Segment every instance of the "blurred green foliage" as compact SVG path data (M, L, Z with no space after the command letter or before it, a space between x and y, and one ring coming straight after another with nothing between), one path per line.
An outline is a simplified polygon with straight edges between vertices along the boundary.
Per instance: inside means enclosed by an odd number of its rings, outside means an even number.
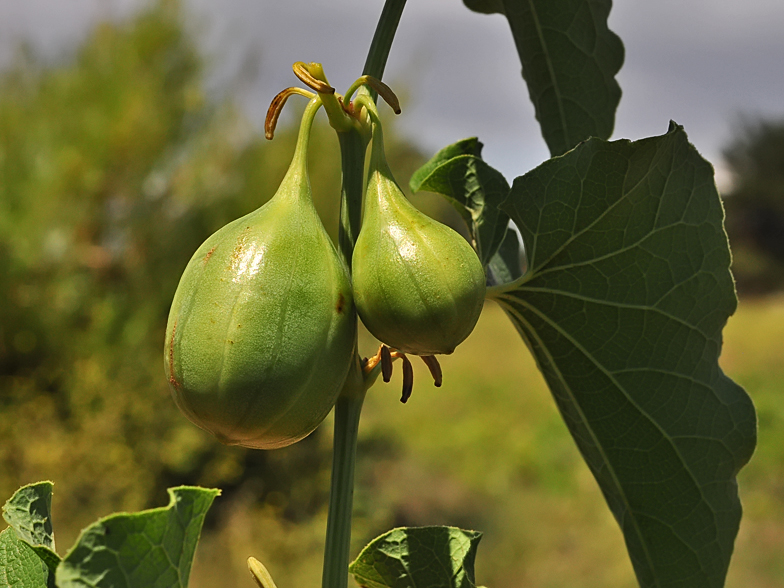
M163 373L162 341L171 298L188 259L206 237L226 223L258 207L272 196L289 163L295 139L292 129L282 128L270 144L226 100L218 102L205 95L203 61L186 30L178 2L162 0L128 22L98 25L71 61L51 67L27 56L0 79L0 495L9 496L20 485L44 478L56 480L55 505L60 528L77 528L110 511L146 508L166 502L165 487L185 483L222 487L225 497L244 485L253 484L255 497L286 496L286 515L294 521L312 516L324 502L328 486L318 476L329 470L329 454L314 437L283 452L254 452L222 446L180 416L171 400ZM311 175L317 207L333 237L337 230L340 165L335 135L323 120L314 131ZM419 152L399 140L390 145L390 158L397 169L409 174L424 160ZM430 203L431 213L449 207ZM294 99L288 108L302 108Z
M733 186L725 196L726 225L733 251L733 271L740 294L763 294L784 289L784 120L750 119L740 124L736 138L724 149L724 156L733 178Z

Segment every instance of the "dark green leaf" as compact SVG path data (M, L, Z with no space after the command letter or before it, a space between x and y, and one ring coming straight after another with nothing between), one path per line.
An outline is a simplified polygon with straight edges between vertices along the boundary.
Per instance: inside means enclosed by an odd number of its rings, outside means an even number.
M359 586L366 588L411 588L416 587L439 588L474 588L474 560L481 533L450 527L430 527L402 528L394 529L378 537L366 546L349 568Z
M441 194L454 205L466 222L471 238L483 264L486 265L497 251L506 233L509 217L497 207L508 195L509 185L502 174L483 161L480 156L482 144L475 139L466 139L439 151L434 157L413 175L410 184L413 191L425 190Z
M3 517L14 530L18 538L29 545L32 550L41 558L53 575L61 559L56 555L51 516L52 482L45 481L21 487L6 503L2 508Z
M46 565L26 543L19 539L13 528L9 527L0 533L0 588L47 588L49 571Z
M446 147L437 152L430 160L413 173L409 183L411 190L415 193L419 191L424 180L438 167L453 158L462 155L473 155L480 158L483 145L476 137L471 137L457 142Z
M594 139L516 179L505 207L522 232L530 266L529 273L511 288L495 296L531 348L569 428L622 529L641 587L723 587L741 515L735 475L751 456L756 442L755 410L745 391L722 373L718 363L724 325L736 307L728 244L723 228L723 211L709 165L689 143L683 129L672 124L668 134L635 142Z
M488 281L489 285L500 285L509 283L521 277L526 270L526 265L525 253L521 248L517 234L511 227L507 229L505 237L500 247L490 261L487 267Z
M193 557L201 530L205 514L220 491L193 487L169 488L170 504L165 507L134 513L117 513L100 520L85 529L58 568L56 578L58 588L187 588Z
M610 138L614 126L615 112L622 92L614 77L623 63L624 53L622 41L606 26L612 0L465 0L466 5L473 10L486 13L496 12L504 14L508 20L512 31L531 99L546 142L553 156L562 154L590 137Z

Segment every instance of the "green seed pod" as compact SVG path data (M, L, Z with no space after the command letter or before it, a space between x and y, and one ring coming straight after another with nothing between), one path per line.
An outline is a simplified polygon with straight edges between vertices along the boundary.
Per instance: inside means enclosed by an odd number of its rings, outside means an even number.
M372 149L368 181L364 202L364 217L353 255L352 272L355 304L361 320L372 334L382 342L403 352L420 355L448 354L471 333L481 313L486 287L483 267L473 248L455 231L423 214L409 202L393 178L386 162L380 125L374 124Z
M345 381L355 345L356 325L348 272L314 209L306 165L308 133L320 101L313 100L304 115L294 159L275 196L261 208L223 227L205 241L188 263L175 294L168 321L164 354L165 367L175 403L192 422L214 434L222 443L265 449L281 447L294 443L311 433L332 409Z

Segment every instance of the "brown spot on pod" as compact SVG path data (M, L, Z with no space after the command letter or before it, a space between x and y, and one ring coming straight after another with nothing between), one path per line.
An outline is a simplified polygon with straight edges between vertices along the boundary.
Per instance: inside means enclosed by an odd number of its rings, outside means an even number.
M177 320L175 320L173 324L171 335L169 343L169 382L173 387L177 388L181 387L175 376L174 371L174 343L177 325Z
M314 208L306 173L303 140L309 129L305 126L291 166L275 195L264 206L214 233L202 250L209 253L196 257L186 267L173 300L169 321L165 366L174 401L190 421L214 434L222 443L269 450L291 444L311 433L333 408L351 367L357 326L347 309L353 306L349 275ZM214 252L221 265L204 272L204 264Z

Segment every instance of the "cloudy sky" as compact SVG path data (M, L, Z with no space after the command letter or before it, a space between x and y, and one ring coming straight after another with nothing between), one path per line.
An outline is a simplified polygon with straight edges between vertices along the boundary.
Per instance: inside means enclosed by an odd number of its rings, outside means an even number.
M731 138L741 116L784 116L784 0L615 0L609 26L623 39L627 57L618 78L623 91L613 137L635 139L664 133L671 118L683 125L697 148L716 165L720 185L727 180L721 165L721 148ZM522 78L511 35L504 17L473 14L458 0L409 0L393 47L385 79L405 96L400 124L428 153L456 140L477 134L485 144L485 158L511 178L527 171L548 157ZM212 91L236 91L251 120L259 124L271 98L281 88L296 83L289 66L295 61L321 61L333 85L344 89L360 72L383 0L183 0L212 65ZM144 0L1 0L0 5L0 65L8 63L19 41L26 40L44 57L57 59L69 54L97 19L121 18L144 5ZM250 64L257 73L253 81L241 81Z

